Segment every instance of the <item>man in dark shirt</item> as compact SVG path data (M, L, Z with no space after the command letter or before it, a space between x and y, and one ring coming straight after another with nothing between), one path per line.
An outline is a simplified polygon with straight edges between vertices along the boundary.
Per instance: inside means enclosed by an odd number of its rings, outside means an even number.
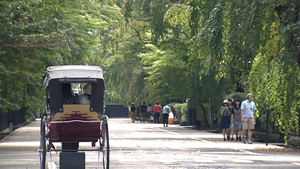
M133 102L130 109L130 116L133 124L135 121L136 117L136 113L135 110L136 112L136 107L135 106Z
M142 106L141 104L140 110L141 116L141 123L144 122L145 124L145 118L147 110L147 107L144 101Z

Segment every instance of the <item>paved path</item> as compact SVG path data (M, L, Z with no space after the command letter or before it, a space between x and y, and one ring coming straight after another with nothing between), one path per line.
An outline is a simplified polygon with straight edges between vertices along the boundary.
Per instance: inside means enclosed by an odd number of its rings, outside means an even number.
M255 142L251 145L233 141L222 141L222 134L218 133L213 133L182 127L175 125L165 128L160 124L153 124L130 123L130 119L110 119L109 124L111 153L110 164L110 168L117 169L157 169L173 169L216 168L300 168L300 151L271 145L266 147L264 143ZM38 153L39 141L39 122L38 120L16 130L10 135L0 141L0 169L5 168L18 168L22 169L29 168L39 168L39 157ZM98 152L86 152L86 168L97 168L98 164ZM50 161L50 155L48 152L48 165L55 169L59 164L59 154L52 152L51 157L52 164ZM80 143L80 148L85 149L91 149L91 143ZM56 142L55 146L60 149L60 144Z

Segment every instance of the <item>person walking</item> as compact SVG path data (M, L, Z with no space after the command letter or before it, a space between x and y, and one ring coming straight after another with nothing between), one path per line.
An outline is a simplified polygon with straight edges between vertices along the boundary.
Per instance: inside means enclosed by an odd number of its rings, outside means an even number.
M222 117L221 118L221 123L220 127L223 131L224 142L225 140L226 142L225 134L226 132L227 136L227 139L229 142L230 138L230 134L229 130L231 119L231 113L228 105L228 101L227 99L223 101L223 106L220 107L220 112Z
M256 121L255 117L256 109L255 103L253 102L253 98L252 98L250 93L247 94L247 98L246 100L242 102L241 109L241 119L243 126L243 141L246 145L247 141L250 144L252 144L251 138L252 136L252 130L254 129L255 121ZM245 137L247 130L248 132L248 140L245 139Z
M134 103L131 104L130 113L130 117L132 121L132 123L134 123L136 118L136 108L134 104Z
M168 104L164 106L163 109L163 125L164 127L168 127L168 123L169 113L171 112L171 108L170 108L169 104Z
M152 123L154 119L153 114L153 108L150 103L147 109L147 113L150 119L151 124Z
M241 137L243 128L241 120L241 107L240 105L241 103L239 99L236 99L235 102L234 107L233 111L234 109L233 120L234 130L236 137L236 141L241 141Z
M231 114L231 118L230 129L229 127L231 136L231 141L233 141L234 132L233 117L234 112L233 108L234 110L233 104L233 100L232 99L228 99L228 103Z
M155 123L160 123L159 119L160 115L160 111L162 108L159 103L158 101L154 107L153 106L154 115L154 119Z
M141 118L141 123L145 123L145 118L147 111L147 107L145 102L143 102L143 106L142 104L140 108Z

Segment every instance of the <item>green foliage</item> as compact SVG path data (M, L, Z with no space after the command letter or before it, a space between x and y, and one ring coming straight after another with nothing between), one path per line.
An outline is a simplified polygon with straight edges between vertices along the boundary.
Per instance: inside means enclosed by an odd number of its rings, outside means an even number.
M91 64L99 55L100 51L105 54L109 51L114 51L116 42L120 33L118 20L120 20L121 16L119 8L113 4L109 5L107 2L87 1L40 1L31 0L27 1L0 1L0 61L0 103L5 111L13 110L22 108L26 108L26 117L30 117L39 110L43 112L44 107L43 75L47 67L54 65L77 64Z
M236 92L237 93L232 93L228 95L225 96L224 99L231 99L236 100L234 99L239 99L240 101L241 102L245 100L246 100L246 94L248 93L244 93Z
M207 118L208 116L209 108L209 104L208 103L204 103L203 106L203 107L205 111L203 111L203 110L201 107L197 107L196 110L197 110L196 113L197 117L195 118L199 121L204 121L204 114L205 114Z
M110 0L40 1L31 0L27 1L0 1L0 102L6 110L26 107L29 112L34 112L43 104L42 77L45 68L52 65L79 64L100 65L104 70L106 85L105 100L112 103L123 102L128 105L133 102L140 104L144 101L151 104L158 100L164 105L172 101L184 102L189 97L189 107L197 108L198 120L202 120L207 123L208 117L204 118L210 110L214 117L219 116L219 108L224 98L245 98L246 93L235 93L238 84L247 92L253 93L258 111L257 116L265 117L266 111L272 110L272 119L287 139L295 124L299 129L297 116L300 105L299 68L300 39L299 4L293 0L268 0L264 1L254 0L243 1L237 0L189 0L185 1L169 0ZM186 114L182 113L180 118L186 118ZM175 110L184 107L175 105ZM177 112L188 112L182 110Z
M187 121L187 120L188 104L186 103L170 103L171 109L175 117L176 116L177 116L180 122L181 121Z
M291 130L295 128L299 131L298 120L298 112L295 111L299 108L299 102L297 93L299 93L299 66L296 62L299 53L299 49L295 48L295 45L299 44L299 40L294 38L299 36L293 33L300 30L299 23L295 18L297 15L295 10L295 4L291 1L284 2L279 3L275 6L276 16L273 16L272 20L269 20L268 31L270 35L262 49L262 54L257 57L253 64L250 76L250 89L253 94L254 92L260 114L265 114L266 112L271 110L271 115L272 119L278 127L281 133L284 133L286 142L289 137Z
M255 94L258 110L263 113L269 110L273 110L271 114L276 126L278 126L280 131L286 136L290 136L291 129L298 128L298 114L296 110L299 106L299 101L295 99L299 96L295 95L300 91L299 84L299 71L294 71L285 64L282 65L275 61L268 62L268 67L261 68L261 64L265 64L261 56L254 64L250 77L250 78L254 80L250 83L251 88L251 92ZM257 82L259 79L259 83Z

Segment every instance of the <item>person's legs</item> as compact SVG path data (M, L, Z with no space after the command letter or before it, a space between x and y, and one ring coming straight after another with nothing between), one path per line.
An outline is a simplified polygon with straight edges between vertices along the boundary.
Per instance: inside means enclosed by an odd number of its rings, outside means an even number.
M225 134L225 130L227 129L223 129L223 133L224 141L226 141Z
M165 118L166 122L165 120L166 124L166 127L168 127L168 122L169 114L164 115L166 116Z
M155 119L156 117L155 122L155 123L159 123L159 113L155 113Z
M133 114L133 124L135 121L136 115L134 111Z
M252 144L251 137L252 137L252 133L251 129L248 129L248 143L251 144Z
M135 112L133 111L130 112L130 116L131 118L133 124L135 120Z
M141 113L141 123L145 121L145 113Z
M158 121L157 117L157 113L154 113L154 123L157 123Z
M245 136L247 131L247 129L243 129L243 135L242 139L245 144L246 144L246 140Z
M239 130L239 141L241 141L242 135L243 130Z
M230 129L226 129L227 131L227 139L229 142L230 138Z
M163 123L164 128L165 126L165 114L163 114L163 121L162 119Z
M236 136L236 141L238 141L238 131L234 131L234 132Z
M156 113L158 114L158 123L160 123L160 113Z
M248 122L249 122L249 118L244 118L244 122L242 123L243 125L243 142L246 143L247 143L247 141L245 137L247 131L249 127Z
M249 121L248 136L248 143L251 144L252 144L251 137L252 139L252 129L254 129L254 119L252 118L250 118Z
M243 129L242 134L243 138L244 138L246 133L246 129Z

